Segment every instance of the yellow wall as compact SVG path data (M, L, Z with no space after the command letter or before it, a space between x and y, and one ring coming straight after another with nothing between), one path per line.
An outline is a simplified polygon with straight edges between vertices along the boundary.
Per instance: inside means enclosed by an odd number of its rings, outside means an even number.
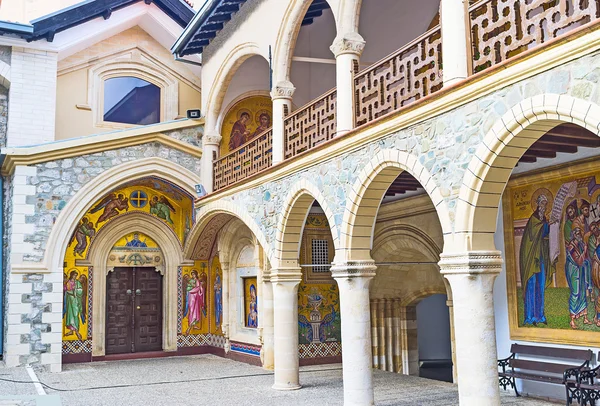
M115 123L99 123L95 125L94 117L102 117L98 112L102 107L97 105L96 96L103 89L97 89L94 80L90 81L90 71L102 66L120 61L149 64L166 75L176 79L178 91L177 99L171 101L174 114L169 117L163 110L160 121L169 121L179 117L185 117L187 109L196 109L201 107L201 97L200 78L187 66L174 60L170 52L139 27L136 26L98 43L86 49L59 61L57 84L56 139L65 139L110 131L115 129L132 127L131 125ZM167 92L161 89L161 97L165 98ZM141 72L148 73L141 64ZM123 76L131 76L130 72Z

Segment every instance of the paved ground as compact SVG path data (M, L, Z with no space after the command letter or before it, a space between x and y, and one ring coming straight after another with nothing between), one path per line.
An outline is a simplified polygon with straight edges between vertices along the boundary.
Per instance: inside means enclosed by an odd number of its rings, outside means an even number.
M51 406L59 396L63 405L75 406L80 405L93 406L140 405L144 406L165 405L232 405L236 406L253 405L342 405L343 390L342 386L341 365L333 365L301 368L302 390L287 392L279 392L271 389L273 378L271 373L260 368L209 355L126 361L99 362L88 364L66 365L63 372L58 374L37 371L37 376L48 396L39 396L30 376L24 368L9 369L0 367L0 406L9 405L2 397L12 395L23 395L36 396L38 406ZM456 386L447 383L383 372L375 371L374 376L376 405L420 406L449 406L458 404ZM502 405L542 406L555 404L528 399L518 398L503 392ZM30 401L23 401L15 404L30 406ZM26 383L11 383L2 380L7 379Z

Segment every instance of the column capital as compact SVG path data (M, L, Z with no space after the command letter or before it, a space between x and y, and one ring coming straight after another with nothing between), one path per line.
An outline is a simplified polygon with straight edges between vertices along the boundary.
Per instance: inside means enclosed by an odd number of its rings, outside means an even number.
M454 253L449 254L441 253L439 265L443 275L456 275L499 274L502 269L503 259L500 251L468 251L470 252Z
M280 81L276 83L273 87L271 91L271 96L272 100L284 99L285 100L291 100L294 93L296 89L292 82L286 80L284 81Z
M271 282L272 270L270 269L264 269L260 272L262 272L262 279L263 283L267 283Z
M208 130L210 131L206 131L203 137L203 145L207 145L205 146L212 145L219 146L222 139L221 135L215 130Z
M272 268L270 272L270 281L273 283L280 283L285 282L300 283L302 279L302 272L300 267L281 267L279 268Z
M334 263L331 268L332 275L334 279L343 278L371 278L375 276L377 268L373 260L363 260L359 261L349 261L341 263Z
M344 54L353 54L357 56L361 55L364 49L366 43L362 36L355 32L351 32L335 38L333 43L330 47L331 52L337 57Z

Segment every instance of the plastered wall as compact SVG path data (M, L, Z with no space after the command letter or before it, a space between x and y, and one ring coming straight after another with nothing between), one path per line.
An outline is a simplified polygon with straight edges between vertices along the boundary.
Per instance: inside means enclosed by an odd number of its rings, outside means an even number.
M64 139L98 133L126 127L126 125L114 123L102 123L102 79L96 79L96 72L110 71L110 75L136 76L143 74L142 79L153 81L153 71L158 72L154 80L165 80L172 83L167 90L161 87L161 95L164 105L161 110L161 121L167 121L186 116L186 110L201 107L200 78L194 75L191 70L184 65L175 61L169 51L161 45L142 29L136 26L62 60L58 64L56 123L56 139Z

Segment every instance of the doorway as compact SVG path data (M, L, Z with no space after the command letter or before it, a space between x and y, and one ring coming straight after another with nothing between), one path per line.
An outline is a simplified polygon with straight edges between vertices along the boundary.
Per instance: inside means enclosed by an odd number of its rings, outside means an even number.
M107 275L106 318L106 355L154 351L162 351L162 275L153 267L117 267Z

